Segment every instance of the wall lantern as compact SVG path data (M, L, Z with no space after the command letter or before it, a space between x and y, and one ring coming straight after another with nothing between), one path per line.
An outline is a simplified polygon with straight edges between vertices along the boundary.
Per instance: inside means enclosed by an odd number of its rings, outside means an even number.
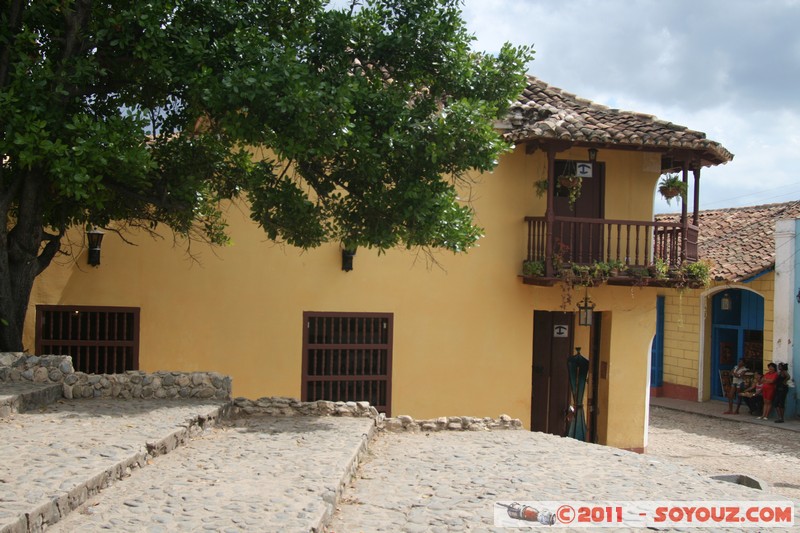
M724 311L730 311L731 309L731 304L732 304L730 295L727 292L722 295L720 302L720 309Z
M589 148L588 151L589 158L590 162L594 163L597 161L598 149L596 148Z
M797 295L796 294L796 299L799 305L800 303L800 290L799 288Z
M593 320L593 312L595 305L588 297L588 288L582 301L578 303L578 310L579 326L592 326Z
M104 232L94 229L86 232L89 247L88 254L88 264L92 266L98 266L100 263L101 244L104 236Z
M341 267L343 271L348 272L353 270L353 260L356 253L356 249L350 250L344 248L341 250L342 260L342 265Z

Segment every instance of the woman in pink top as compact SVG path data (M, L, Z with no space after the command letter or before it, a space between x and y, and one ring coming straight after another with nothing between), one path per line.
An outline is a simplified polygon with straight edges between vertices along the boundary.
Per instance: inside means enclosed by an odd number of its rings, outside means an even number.
M772 403L775 394L776 382L778 377L777 366L775 363L768 363L768 372L764 374L762 381L763 385L762 393L764 400L764 404L762 416L757 419L767 420L771 411Z

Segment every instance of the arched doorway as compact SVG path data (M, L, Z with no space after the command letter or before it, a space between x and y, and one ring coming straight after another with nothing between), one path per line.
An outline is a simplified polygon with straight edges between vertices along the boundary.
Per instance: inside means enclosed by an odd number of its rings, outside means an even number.
M762 371L763 357L764 298L752 291L740 289L727 289L713 295L712 300L711 395L713 399L725 400L722 382L739 359L745 359L746 366L752 371Z

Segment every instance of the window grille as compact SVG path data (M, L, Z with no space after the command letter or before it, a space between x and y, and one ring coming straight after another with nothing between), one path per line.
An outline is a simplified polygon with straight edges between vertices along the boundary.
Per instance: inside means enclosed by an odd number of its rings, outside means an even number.
M325 313L305 312L304 318L303 367L302 400L307 401L327 400L332 401L367 401L379 411L390 417L393 315L376 313Z
M72 357L74 369L81 372L99 374L120 373L129 370L138 370L139 340L139 308L48 305L37 305L36 310L36 353L42 355L68 355Z

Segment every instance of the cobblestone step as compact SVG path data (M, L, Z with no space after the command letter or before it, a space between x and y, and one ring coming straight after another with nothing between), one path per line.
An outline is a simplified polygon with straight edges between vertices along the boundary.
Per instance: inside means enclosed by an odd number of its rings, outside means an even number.
M0 455L5 459L0 465L0 533L26 533L42 531L62 519L92 496L148 464L155 456L168 453L214 424L224 415L230 403L217 401L140 401L95 400L64 400L33 411L13 413L0 421Z
M49 530L53 533L80 531L84 533L111 531L127 532L244 531L319 532L329 523L346 485L350 482L373 434L375 422L366 418L330 417L276 417L252 415L221 423L176 451L153 460L153 464L99 494Z
M63 397L63 388L61 384L42 384L22 382L14 382L10 383L0 382L0 418L4 418L16 413L20 413L44 407L54 403Z

